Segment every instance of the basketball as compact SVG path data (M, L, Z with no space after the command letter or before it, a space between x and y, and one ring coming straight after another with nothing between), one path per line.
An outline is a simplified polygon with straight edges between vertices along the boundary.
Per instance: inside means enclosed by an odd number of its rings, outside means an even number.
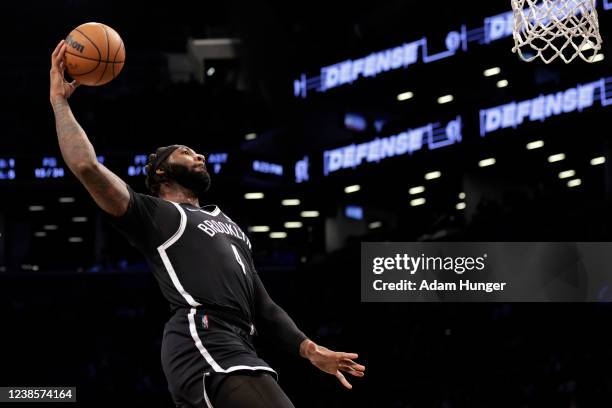
M84 85L93 86L105 85L118 76L124 65L126 56L124 44L118 33L110 27L100 23L91 22L80 25L70 32L66 38L65 67L69 76Z

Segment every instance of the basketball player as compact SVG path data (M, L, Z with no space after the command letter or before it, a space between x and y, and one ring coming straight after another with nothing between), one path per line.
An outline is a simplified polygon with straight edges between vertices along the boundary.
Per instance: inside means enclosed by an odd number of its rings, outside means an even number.
M365 367L355 362L358 354L336 352L316 344L302 333L285 311L271 300L254 267L249 239L235 223L215 205L201 205L199 199L211 184L204 157L186 146L175 145L159 148L148 159L145 183L152 195L139 194L98 161L93 146L71 112L68 99L78 86L76 81L69 83L64 79L64 54L67 46L61 41L51 55L50 100L54 112L59 145L66 164L83 185L114 226L126 236L130 243L143 253L174 313L163 330L162 364L173 400L178 407L213 407L223 408L294 407L276 381L276 372L264 361L258 357L253 345L253 337L258 330L271 336L288 352L305 358L322 371L336 376L345 387L352 388L342 372L358 377L364 376Z

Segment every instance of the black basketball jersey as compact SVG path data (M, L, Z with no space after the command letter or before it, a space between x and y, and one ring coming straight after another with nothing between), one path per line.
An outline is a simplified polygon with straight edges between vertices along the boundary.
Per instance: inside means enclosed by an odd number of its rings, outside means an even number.
M215 307L235 312L249 321L253 320L255 295L254 282L256 272L253 264L250 241L242 229L226 215L215 204L202 207L176 203L159 198L135 192L128 186L130 201L126 214L118 218L110 217L111 223L125 235L132 245L143 253L172 309L205 306Z

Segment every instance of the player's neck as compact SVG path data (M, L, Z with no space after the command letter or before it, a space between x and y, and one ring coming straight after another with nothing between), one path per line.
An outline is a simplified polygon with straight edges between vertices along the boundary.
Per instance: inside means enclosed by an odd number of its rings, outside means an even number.
M160 193L160 198L170 201L178 203L189 204L198 207L200 206L198 198L192 191L174 183L170 184L165 184L161 186Z

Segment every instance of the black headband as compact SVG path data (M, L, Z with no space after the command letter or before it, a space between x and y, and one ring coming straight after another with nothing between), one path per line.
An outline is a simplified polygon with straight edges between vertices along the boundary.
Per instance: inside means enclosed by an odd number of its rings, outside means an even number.
M146 175L145 184L150 189L150 179L154 176L156 171L163 162L176 150L185 146L181 145L169 145L171 146L162 147L157 150L156 156L149 169Z
M179 145L172 145L164 147L159 149L155 159L153 162L149 171L149 174L154 173L158 168L175 150L185 146Z

